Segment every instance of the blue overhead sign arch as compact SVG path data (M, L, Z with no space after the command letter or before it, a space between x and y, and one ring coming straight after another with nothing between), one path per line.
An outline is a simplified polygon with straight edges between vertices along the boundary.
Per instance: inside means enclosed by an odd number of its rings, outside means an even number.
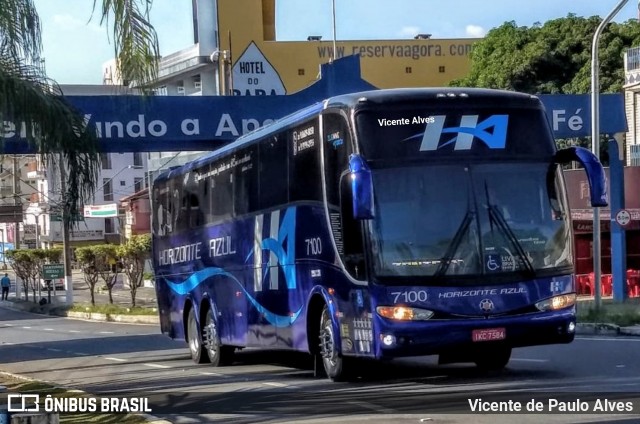
M350 56L322 66L320 79L310 87L292 95L272 96L159 96L143 98L139 96L68 96L68 100L84 114L89 127L96 130L103 152L167 151L188 151L213 150L233 140L240 135L311 104L332 96L346 93L375 89L371 84L361 79L359 56ZM590 135L590 95L540 95L556 138L579 137ZM610 134L625 132L627 128L622 94L601 95L601 108L600 128L602 133ZM3 153L17 154L30 152L30 146L24 141L24 126L19 123L5 121L0 136L3 140Z

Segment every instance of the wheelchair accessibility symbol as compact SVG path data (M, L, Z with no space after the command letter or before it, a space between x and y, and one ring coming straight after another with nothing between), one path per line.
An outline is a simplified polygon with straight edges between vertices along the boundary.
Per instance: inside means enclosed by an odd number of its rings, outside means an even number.
M500 271L502 268L502 263L501 256L497 254L490 254L485 256L485 266L486 270L491 272Z

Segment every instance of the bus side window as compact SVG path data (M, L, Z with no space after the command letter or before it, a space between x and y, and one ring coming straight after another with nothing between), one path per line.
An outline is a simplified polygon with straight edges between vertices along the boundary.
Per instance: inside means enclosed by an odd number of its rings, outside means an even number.
M283 132L263 140L259 144L259 196L261 209L267 209L286 204L288 201L288 156L287 133Z
M362 227L362 222L354 218L353 211L353 198L352 194L350 173L345 172L340 181L340 204L342 227L342 236L344 249L343 260L347 270L355 279L365 279L364 269L365 269Z
M320 158L320 137L318 125L318 118L314 119L296 127L289 132L290 140L289 144L292 148L290 155L291 159L289 173L289 202L304 201L315 201L322 202L322 192Z
M328 113L323 116L323 145L325 164L326 197L330 214L334 215L330 221L332 226L332 233L341 235L341 240L336 239L336 244L340 255L347 270L354 278L361 279L365 278L364 269L364 259L362 235L362 223L353 217L351 188L348 176L349 165L348 161L349 155L352 151L351 146L351 137L345 116L335 113Z

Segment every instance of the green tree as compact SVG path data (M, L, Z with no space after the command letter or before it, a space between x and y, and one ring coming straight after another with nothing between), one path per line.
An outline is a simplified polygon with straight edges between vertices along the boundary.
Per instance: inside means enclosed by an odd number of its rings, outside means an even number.
M99 278L99 273L98 269L100 260L97 258L95 246L86 246L75 249L76 257L82 268L85 282L90 290L91 304L95 307L95 288Z
M99 167L98 143L94 131L85 131L84 117L65 100L56 83L47 77L41 65L41 26L33 0L0 0L0 121L9 121L14 126L0 125L0 135L7 130L21 130L30 144L50 163L66 168L65 180L67 189L64 194L63 205L67 226L71 223L71 213L89 200L94 189ZM157 36L147 17L153 0L94 0L93 9L100 16L100 23L110 28L118 69L123 80L136 82L139 87L146 88L149 82L156 79L159 53Z
M118 259L116 245L104 244L94 246L95 256L96 254L97 269L100 276L104 282L107 288L109 296L109 303L114 304L112 291L116 283L117 283L118 269L117 263Z
M150 235L135 235L124 244L117 247L118 254L123 266L123 270L129 281L129 287L131 296L132 306L136 307L136 299L137 289L141 286L144 269L145 261L149 258L151 250L151 239Z
M570 14L566 17L547 21L544 25L536 24L530 27L519 26L514 22L507 22L500 26L489 31L485 38L475 44L471 57L471 70L465 78L452 81L450 85L514 90L534 94L581 94L590 92L591 42L596 29L601 21L600 17L585 18ZM623 53L625 49L640 44L640 25L635 19L622 23L610 23L605 29L601 38L599 55L601 92L620 92L624 81Z
M600 16L585 18L570 14L566 17L548 21L543 25L535 24L530 27L520 26L511 21L489 31L485 38L475 44L471 57L471 70L465 78L452 81L450 86L477 87L512 90L534 94L585 94L591 92L591 46L594 33L601 20ZM640 44L640 25L635 19L622 23L609 23L601 36L599 47L600 79L601 92L608 93L620 92L625 81L623 57L625 49ZM557 141L559 147L574 145L590 148L591 142L589 137ZM608 163L607 137L602 135L600 157L603 163Z
M34 277L33 270L37 267L34 263L34 258L29 249L19 249L15 250L9 250L5 253L7 261L9 262L17 277L21 279L23 290L25 294L25 300L29 301L29 290L32 285L31 282ZM34 293L34 303L36 300L34 291Z

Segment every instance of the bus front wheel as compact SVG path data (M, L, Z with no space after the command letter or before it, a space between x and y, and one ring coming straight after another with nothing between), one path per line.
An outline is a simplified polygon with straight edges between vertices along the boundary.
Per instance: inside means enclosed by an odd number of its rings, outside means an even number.
M321 315L319 336L320 342L320 353L325 371L328 377L334 381L342 381L346 376L344 369L344 360L337 348L336 344L336 340L329 308L325 305Z
M209 359L205 352L197 322L195 312L192 307L189 311L187 322L187 339L192 360L197 364L207 363Z
M489 371L499 371L506 367L510 359L512 351L511 347L501 347L494 349L489 349L480 353L478 353L474 361L477 367L482 370Z
M216 322L214 318L212 309L209 309L206 315L203 331L204 346L209 360L213 366L227 365L232 363L235 350L234 346L223 346L221 343Z

